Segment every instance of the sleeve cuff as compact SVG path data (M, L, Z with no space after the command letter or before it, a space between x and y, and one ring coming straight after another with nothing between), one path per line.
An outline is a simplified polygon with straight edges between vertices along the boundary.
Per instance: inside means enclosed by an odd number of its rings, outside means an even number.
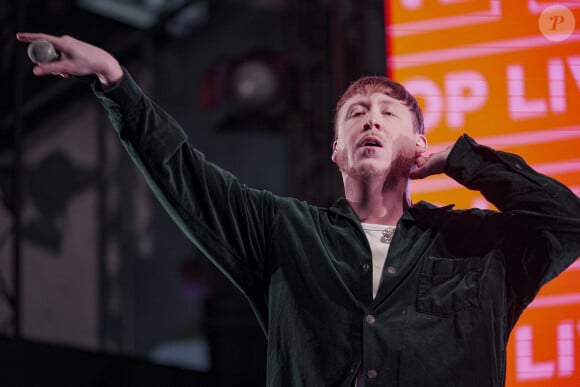
M143 93L138 84L134 80L124 66L123 69L123 77L120 82L107 89L103 89L102 85L96 80L92 85L93 93L99 98L103 100L110 100L117 104L126 108L136 105L139 100L143 97Z
M482 162L481 157L474 150L483 147L467 134L463 134L454 144L445 164L444 172L450 177L463 184L471 179L477 172L480 168Z

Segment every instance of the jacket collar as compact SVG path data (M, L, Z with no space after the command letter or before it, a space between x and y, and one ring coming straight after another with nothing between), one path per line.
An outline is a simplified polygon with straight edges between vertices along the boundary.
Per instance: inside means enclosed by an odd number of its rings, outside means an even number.
M415 219L429 217L436 217L440 214L448 212L456 205L450 204L445 206L439 207L431 203L422 200L416 203L415 203L407 210L402 214L401 221L413 220ZM334 202L327 210L332 214L351 219L359 219L349 202L343 196Z

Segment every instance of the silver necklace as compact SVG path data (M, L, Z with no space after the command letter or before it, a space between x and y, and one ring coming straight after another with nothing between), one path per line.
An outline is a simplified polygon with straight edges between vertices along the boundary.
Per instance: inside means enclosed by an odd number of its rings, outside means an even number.
M385 228L382 232L382 235L380 239L381 242L384 243L390 244L392 240L395 233L396 227L387 227L389 228Z

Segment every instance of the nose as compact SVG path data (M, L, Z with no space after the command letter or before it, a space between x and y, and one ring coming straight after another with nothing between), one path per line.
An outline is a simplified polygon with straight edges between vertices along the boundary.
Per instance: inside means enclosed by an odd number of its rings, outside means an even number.
M376 129L379 130L381 129L381 125L377 122L376 122L371 119L364 124L363 129L366 130Z

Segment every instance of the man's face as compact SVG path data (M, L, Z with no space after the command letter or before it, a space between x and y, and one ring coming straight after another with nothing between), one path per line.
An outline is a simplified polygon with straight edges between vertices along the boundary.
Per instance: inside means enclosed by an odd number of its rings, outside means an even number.
M337 137L332 158L342 173L355 178L361 178L373 176L388 175L395 177L407 177L410 170L417 156L421 154L426 148L426 141L424 136L414 132L412 114L406 105L382 92L377 91L370 94L357 94L346 101L337 114L336 133Z

